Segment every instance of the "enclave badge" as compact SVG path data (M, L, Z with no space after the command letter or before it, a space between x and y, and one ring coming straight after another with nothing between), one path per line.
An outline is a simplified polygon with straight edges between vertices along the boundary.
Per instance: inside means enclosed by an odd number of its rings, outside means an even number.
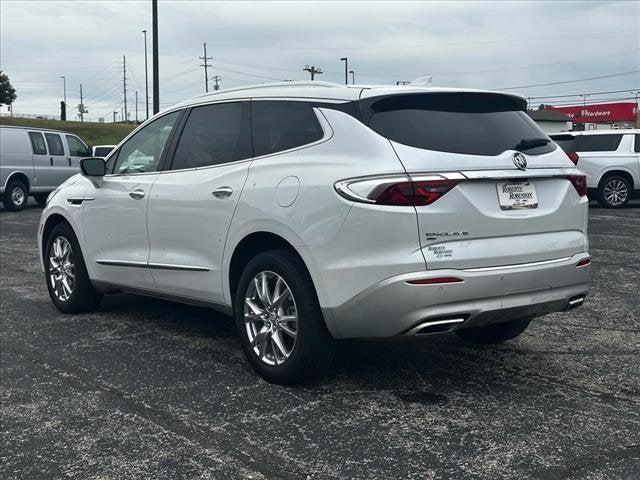
M513 162L516 167L521 170L526 170L527 166L527 162L526 157L522 154L518 152L516 152L513 157Z

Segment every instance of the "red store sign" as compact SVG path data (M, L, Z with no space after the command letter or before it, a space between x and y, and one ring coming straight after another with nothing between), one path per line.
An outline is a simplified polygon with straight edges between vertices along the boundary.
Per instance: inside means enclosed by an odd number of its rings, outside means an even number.
M574 123L579 123L617 122L624 121L635 121L637 114L637 104L633 102L626 102L622 103L605 103L582 106L552 107L570 117Z

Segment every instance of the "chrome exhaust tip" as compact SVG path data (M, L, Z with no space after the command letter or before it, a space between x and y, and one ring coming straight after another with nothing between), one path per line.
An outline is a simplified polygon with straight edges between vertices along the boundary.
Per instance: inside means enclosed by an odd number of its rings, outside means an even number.
M569 310L576 308L582 305L583 305L585 299L585 295L578 295L580 296L572 297L569 301L566 309Z
M466 320L463 318L450 318L448 319L438 319L428 320L420 323L408 331L405 335L414 336L420 336L450 332Z

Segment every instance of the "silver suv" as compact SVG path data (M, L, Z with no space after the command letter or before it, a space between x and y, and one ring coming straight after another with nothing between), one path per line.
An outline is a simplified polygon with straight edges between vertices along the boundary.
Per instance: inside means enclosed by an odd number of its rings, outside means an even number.
M304 82L269 85L210 93L175 106L141 125L104 160L96 158L82 160L83 175L75 176L53 193L42 215L38 239L51 300L61 311L72 313L96 308L104 294L123 290L204 305L235 316L239 338L250 364L267 380L280 383L296 382L324 373L332 362L336 339L359 337L387 338L453 332L466 341L485 343L506 341L522 333L534 317L581 306L588 289L587 203L585 177L526 114L526 100L510 94L454 89L405 87L368 88Z

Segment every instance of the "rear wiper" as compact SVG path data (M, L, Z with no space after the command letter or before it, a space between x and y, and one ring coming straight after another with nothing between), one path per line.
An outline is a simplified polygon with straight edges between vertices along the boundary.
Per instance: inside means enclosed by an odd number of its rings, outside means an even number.
M543 146L551 142L550 138L540 137L531 137L527 138L522 138L514 148L514 150L525 150L538 147Z

